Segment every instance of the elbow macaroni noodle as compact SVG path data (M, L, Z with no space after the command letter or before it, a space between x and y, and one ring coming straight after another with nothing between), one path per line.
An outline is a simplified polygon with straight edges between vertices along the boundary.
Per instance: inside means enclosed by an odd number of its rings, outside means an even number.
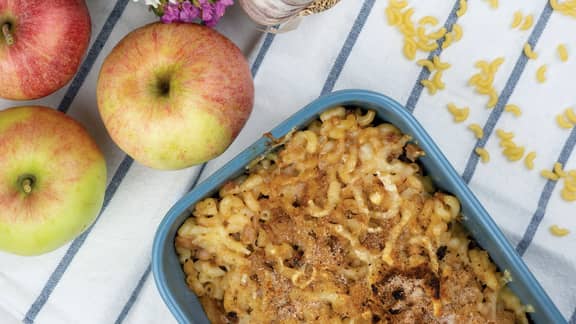
M536 74L536 78L539 83L544 83L547 79L546 75L547 69L547 65L544 64L538 68Z
M489 96L488 97L487 108L494 108L498 101L499 96L493 85L494 78L499 68L504 61L504 57L499 57L490 62L482 60L476 62L474 66L480 70L480 73L475 74L469 79L468 84L474 87L477 93Z
M524 163L527 169L532 170L534 169L534 161L536 157L536 152L532 151L527 154L524 160Z
M517 105L511 104L509 104L504 107L504 111L512 113L515 117L520 117L522 113L521 109Z
M534 59L534 60L538 58L538 57L537 53L534 52L529 43L526 43L524 46L524 52L525 56L529 58L530 59Z
M458 123L463 122L468 118L470 109L468 107L460 108L456 107L453 103L448 103L447 107L449 111L452 115L453 116L454 122Z
M469 234L460 223L460 203L455 197L433 190L416 159L425 154L392 124L373 125L375 112L363 113L338 107L326 111L307 129L294 132L279 140L275 150L251 165L246 174L223 185L217 194L199 201L190 209L191 215L178 230L175 245L189 287L199 298L210 320L215 323L318 322L323 323L394 322L426 322L434 319L440 322L476 322L527 323L525 309L506 286L506 278L490 260L487 253L471 243ZM474 298L462 298L462 291L468 291Z
M436 31L427 32L426 26L436 26L438 22L437 18L430 16L425 16L421 18L415 24L413 20L414 8L408 8L408 3L405 1L400 1L390 0L385 12L389 25L397 27L404 37L404 43L402 49L404 56L410 60L414 60L418 50L426 52L430 52L438 48L437 40L445 36L446 30L444 26Z
M475 152L480 158L483 163L487 163L490 161L490 157L489 153L485 148L477 147L476 149L475 147Z
M460 17L464 15L466 13L467 9L467 0L460 0L459 3L459 8L456 13L457 16Z
M499 5L499 1L497 0L487 0L491 8L496 9L497 9Z
M558 0L550 0L550 4L553 9L558 12L565 15L573 17L576 17L576 1L574 0L570 0L562 1L562 3L559 3Z
M566 62L568 59L568 51L565 44L559 44L557 48L558 55L560 59L562 62Z
M576 114L573 110L572 108L566 108L563 113L556 116L556 122L558 126L564 129L572 129L576 124Z
M468 129L472 131L477 139L480 139L484 137L484 132L482 128L479 124L473 123L475 124L470 124L468 127Z

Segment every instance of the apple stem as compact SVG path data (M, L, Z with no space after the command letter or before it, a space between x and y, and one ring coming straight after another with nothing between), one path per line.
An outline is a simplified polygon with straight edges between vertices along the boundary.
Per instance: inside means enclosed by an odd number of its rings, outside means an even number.
M14 44L14 40L13 36L10 31L10 29L11 25L8 23L6 23L2 25L2 33L5 39L7 45L9 45L9 46Z
M25 192L23 193L29 194L32 190L32 180L29 178L25 178L22 182L22 190Z

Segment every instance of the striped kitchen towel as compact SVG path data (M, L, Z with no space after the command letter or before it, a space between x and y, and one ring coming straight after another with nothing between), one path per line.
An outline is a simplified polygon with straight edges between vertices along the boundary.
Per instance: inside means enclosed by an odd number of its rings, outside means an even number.
M325 13L305 18L296 30L281 34L265 34L249 56L256 89L255 107L248 123L235 142L222 156L202 166L176 172L153 171L134 162L115 147L105 132L97 114L95 98L95 82L100 63L116 42L130 30L153 19L138 5L128 4L127 0L88 2L93 19L93 40L85 61L75 79L62 91L34 103L52 106L68 113L85 124L104 150L110 172L104 209L94 227L65 247L41 257L25 258L0 254L0 323L110 323L170 323L175 322L157 293L150 271L150 250L155 228L170 206L196 183L204 179L271 128L317 97L337 89L360 88L382 92L402 103L424 126L487 209L569 322L576 324L576 249L576 203L564 201L561 196L563 184L540 176L540 171L560 162L566 170L576 169L576 130L559 128L554 119L568 107L576 105L570 80L576 73L576 39L573 35L576 20L553 10L547 0L519 1L501 1L498 8L491 7L489 1L469 0L467 13L459 16L459 0L409 0L414 22L425 16L433 16L450 31L460 25L463 38L431 52L417 51L413 60L406 59L405 38L396 27L389 25L385 12L388 0L345 0ZM467 81L480 70L474 64L480 60L492 61L501 57L503 62L494 74L495 107L487 109L488 96L477 94ZM501 152L498 129L515 133L515 143L537 153L534 170L528 170L522 161L510 162ZM451 65L441 73L445 88L432 95L421 82L435 77L415 61L434 57ZM231 14L223 20L223 32L233 39L252 30L232 28L239 18ZM469 108L468 120L456 124L447 108L448 103ZM573 231L567 237L552 236L548 228L554 224ZM474 151L484 147L491 155L490 163L483 163ZM467 127L478 123L485 135L479 141ZM568 50L568 61L560 60L557 51L558 44L565 44ZM537 82L537 71L543 65L547 66L546 83ZM525 43L538 54L538 59L528 59L524 51ZM522 14L520 26L512 28L516 11ZM522 109L522 116L515 116L510 110L512 104ZM12 106L14 102L0 101L0 109Z

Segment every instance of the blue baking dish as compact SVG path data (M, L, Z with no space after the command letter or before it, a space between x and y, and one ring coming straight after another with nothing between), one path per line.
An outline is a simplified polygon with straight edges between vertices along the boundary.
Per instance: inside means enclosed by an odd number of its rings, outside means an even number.
M415 118L393 99L378 93L361 90L345 90L335 92L317 99L296 113L271 131L273 138L280 138L292 130L305 127L323 111L336 105L355 106L375 110L379 119L393 124L407 134L411 135L415 141L427 154L419 160L439 189L453 194L459 198L461 202L464 224L483 248L487 250L494 261L500 268L508 270L512 276L511 288L520 298L524 304L533 305L535 312L530 315L536 323L566 323L564 318L480 203ZM177 230L189 215L188 208L201 199L213 195L225 182L242 174L246 165L254 159L266 153L270 148L271 138L263 136L177 202L166 215L158 228L153 245L152 260L152 269L157 287L164 301L179 323L209 323L197 298L188 288L185 282L185 277L174 248L174 241Z

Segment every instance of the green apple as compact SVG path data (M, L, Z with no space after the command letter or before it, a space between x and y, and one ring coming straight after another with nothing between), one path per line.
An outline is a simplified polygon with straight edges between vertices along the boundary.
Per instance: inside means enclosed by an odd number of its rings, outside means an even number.
M0 112L0 250L20 255L37 255L56 249L80 234L95 220L102 206L106 183L106 166L104 157L97 145L82 126L67 115L50 108L35 106L10 108Z
M254 87L248 63L238 48L229 40L211 28L195 24L171 24L153 23L132 31L116 46L105 60L100 72L97 88L98 107L105 126L117 145L141 164L158 169L180 169L204 162L221 154L231 143L240 131L251 113L254 97Z

